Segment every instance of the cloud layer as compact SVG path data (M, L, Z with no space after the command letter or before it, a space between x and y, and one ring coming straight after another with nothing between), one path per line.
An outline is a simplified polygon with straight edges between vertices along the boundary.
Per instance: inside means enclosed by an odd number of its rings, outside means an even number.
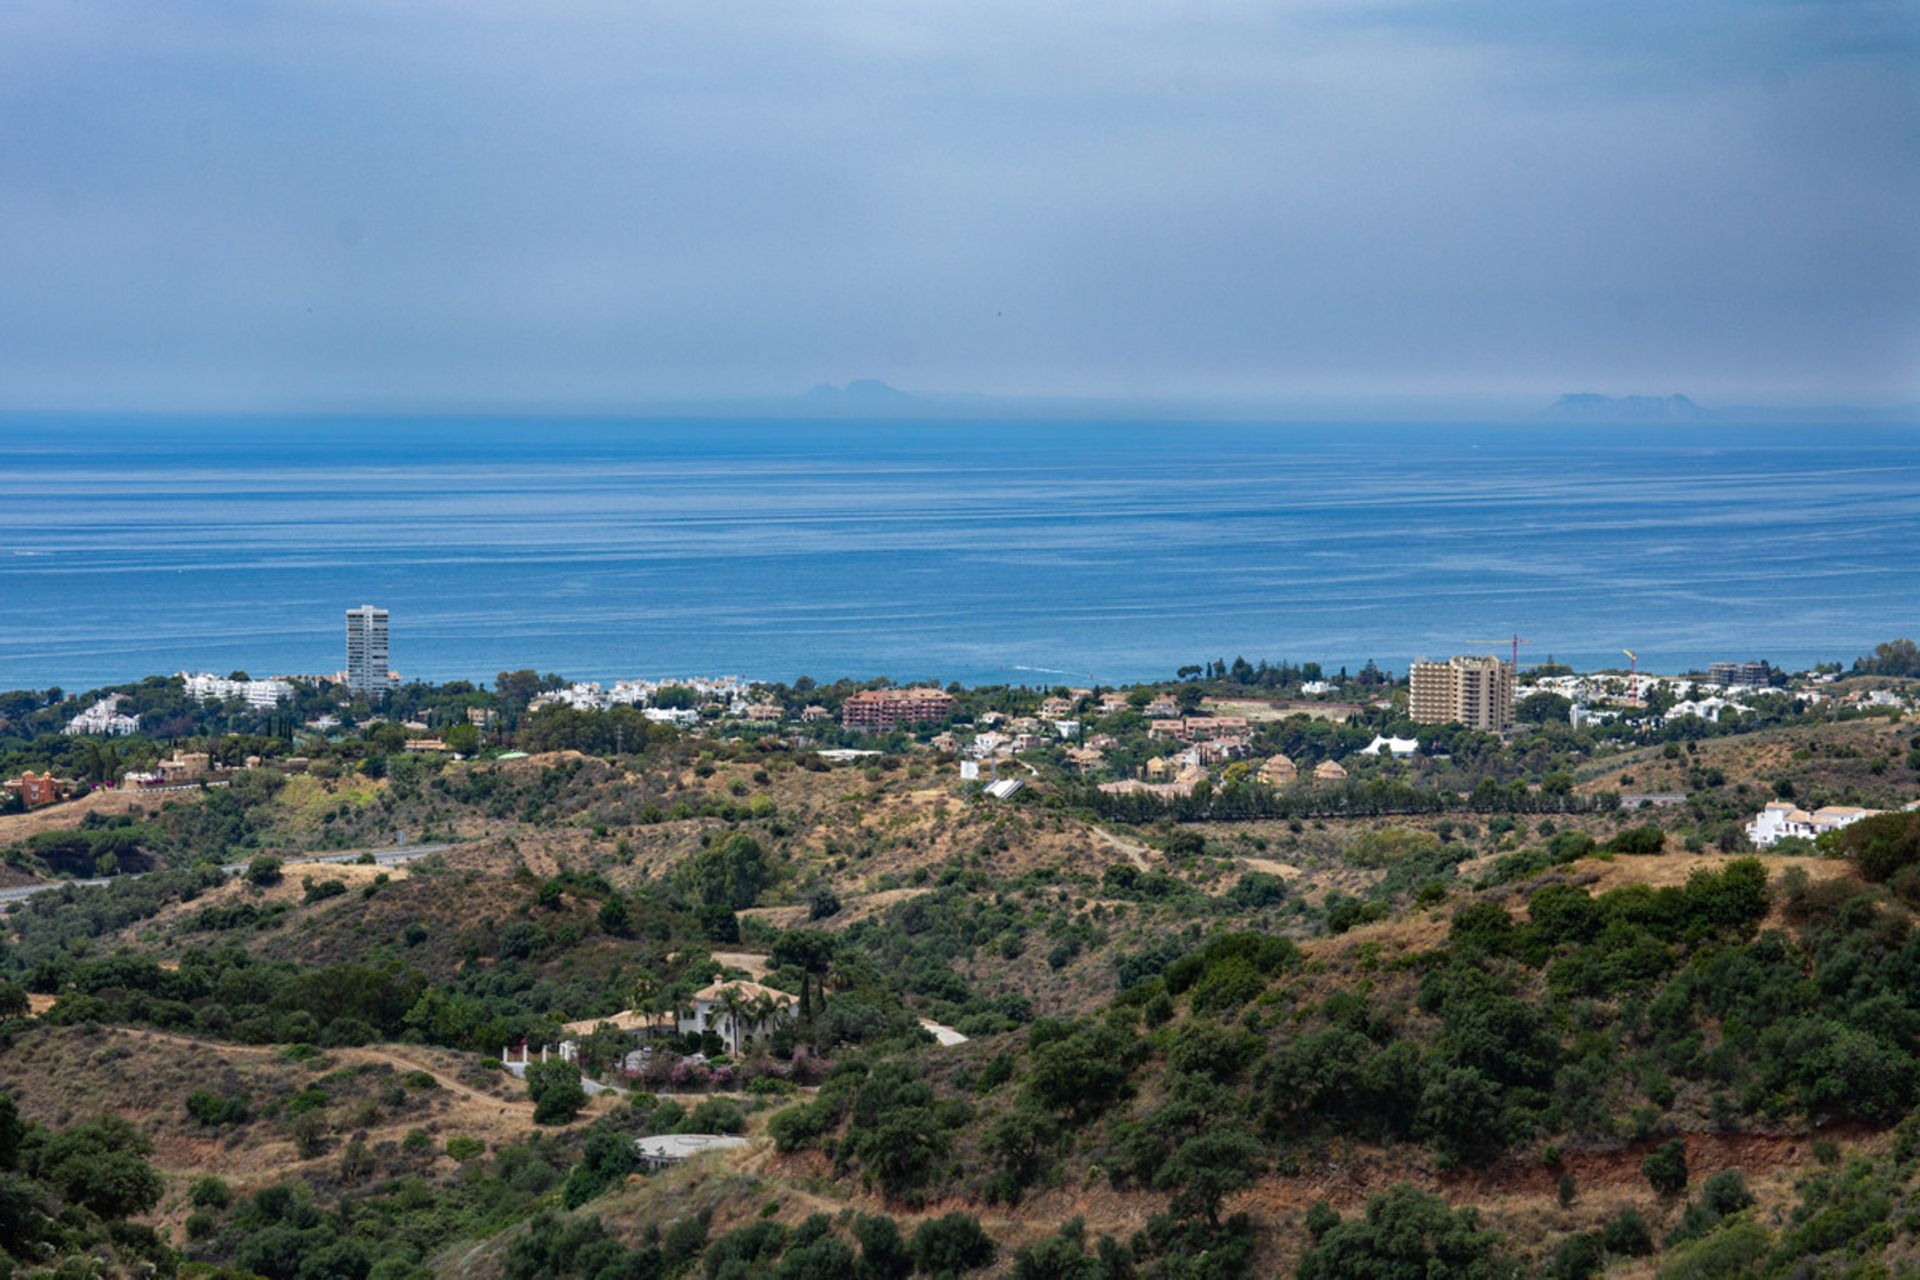
M664 397L788 394L820 380L874 375L907 387L1057 395L1251 396L1681 390L1703 397L1908 399L1920 394L1920 50L1913 6L1893 3L1130 3L602 3L14 1L0 14L0 407L616 407Z

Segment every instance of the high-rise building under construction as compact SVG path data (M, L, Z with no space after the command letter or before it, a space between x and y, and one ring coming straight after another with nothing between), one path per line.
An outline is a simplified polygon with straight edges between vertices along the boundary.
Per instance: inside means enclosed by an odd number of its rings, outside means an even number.
M1496 657L1456 656L1443 662L1416 659L1410 669L1409 715L1418 724L1458 723L1472 729L1503 733L1513 729L1516 676L1513 667Z

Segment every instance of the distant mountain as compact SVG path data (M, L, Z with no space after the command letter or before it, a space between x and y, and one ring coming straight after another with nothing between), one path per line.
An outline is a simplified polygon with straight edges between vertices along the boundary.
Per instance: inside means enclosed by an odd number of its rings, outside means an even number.
M847 384L844 388L828 383L817 384L801 397L810 404L854 408L891 407L906 405L915 401L916 397L877 379L857 379Z
M1684 395L1614 397L1588 393L1563 395L1541 415L1558 421L1635 423L1648 422L1686 422L1710 420L1716 416L1712 411L1703 408Z

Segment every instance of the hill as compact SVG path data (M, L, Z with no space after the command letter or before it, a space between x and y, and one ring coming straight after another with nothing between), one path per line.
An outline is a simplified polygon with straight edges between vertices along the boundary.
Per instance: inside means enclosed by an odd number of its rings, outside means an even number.
M1078 807L1071 778L1040 770L1012 804L986 799L939 756L908 749L839 765L770 740L672 742L615 758L572 751L325 776L256 771L137 819L155 874L33 900L5 915L0 1011L24 988L38 1016L0 1021L0 1088L34 1127L19 1174L124 1261L159 1250L293 1280L320 1254L357 1276L1008 1274L1024 1276L1350 1274L1391 1242L1368 1223L1398 1214L1452 1274L1675 1274L1738 1253L1750 1273L1911 1261L1920 1028L1920 818L1874 819L1818 850L1763 856L1713 847L1732 819L1775 791L1896 801L1912 792L1909 726L1876 716L1623 750L1578 769L1578 794L1672 787L1684 802L1668 808L1159 819L1128 827ZM714 977L741 976L804 997L804 1017L737 1055L712 1033L660 1040L642 1063L623 1034L562 1031L644 1002L683 1009ZM93 1205L76 1170L37 1154L100 1141L102 1114L132 1125L160 1188L150 1205ZM493 1061L504 1046L569 1040L606 1092L551 1108ZM453 847L402 867L302 862L297 856L398 825L446 836ZM743 1132L748 1144L645 1175L632 1139L686 1128ZM193 849L281 857L235 877L193 860ZM1468 765L1464 741L1452 760L1396 766L1450 780ZM929 1044L922 1018L959 1030L963 1043ZM75 835L127 815L74 815Z

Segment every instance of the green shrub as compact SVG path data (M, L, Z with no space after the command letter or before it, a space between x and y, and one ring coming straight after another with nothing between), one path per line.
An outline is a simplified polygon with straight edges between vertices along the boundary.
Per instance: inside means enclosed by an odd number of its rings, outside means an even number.
M1687 1242L1672 1250L1656 1271L1657 1280L1741 1280L1757 1273L1758 1265L1769 1251L1770 1237L1765 1228L1756 1223L1742 1220L1699 1240Z
M1626 1257L1644 1257L1654 1252L1654 1242L1651 1229L1645 1218L1634 1208L1626 1207L1607 1222L1602 1233L1603 1246L1609 1254Z
M1660 1195L1670 1197L1679 1195L1685 1189L1689 1176L1684 1142L1679 1139L1672 1139L1663 1144L1643 1160L1642 1171L1650 1187Z
M1451 1210L1444 1200L1403 1183L1369 1200L1364 1217L1331 1225L1302 1257L1297 1272L1298 1280L1347 1280L1359 1276L1452 1278L1492 1277L1507 1272L1500 1260L1501 1235L1480 1228L1475 1209Z
M725 1098L709 1098L700 1102L677 1128L679 1132L694 1133L738 1134L745 1130L745 1118L737 1103Z
M549 1125L570 1123L586 1104L587 1096L581 1083L578 1065L554 1058L553 1060L528 1064L525 1077L529 1095L535 1103L535 1123Z
M1647 824L1623 830L1617 834L1602 847L1610 852L1632 855L1658 855L1664 850L1666 834L1658 825Z
M445 1153L451 1158L459 1162L464 1163L484 1154L486 1148L484 1142L474 1138L465 1136L457 1136L446 1140Z
M996 1254L995 1245L972 1215L955 1211L936 1219L925 1220L912 1236L911 1251L916 1267L921 1271L937 1277L954 1276L990 1265Z
M218 1176L207 1175L194 1180L189 1193L190 1203L197 1208L207 1208L224 1209L232 1203L232 1193L228 1184Z

